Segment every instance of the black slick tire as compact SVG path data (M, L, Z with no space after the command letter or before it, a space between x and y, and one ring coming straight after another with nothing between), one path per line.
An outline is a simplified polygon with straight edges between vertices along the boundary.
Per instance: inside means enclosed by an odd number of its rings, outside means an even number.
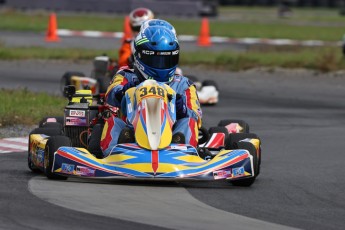
M30 136L33 134L43 134L49 136L61 135L62 134L62 130L61 129L53 128L37 128L33 130L32 130L29 135L28 150L28 166L31 171L35 173L37 173L41 171L36 167L32 161L31 150L31 143Z
M232 185L242 187L248 187L252 185L255 181L257 176L258 170L258 160L255 147L254 146L254 145L248 142L238 142L237 144L237 148L240 149L244 149L249 151L253 158L254 176L252 177L247 178L243 179L235 180L230 181Z
M54 137L49 137L46 144L44 155L44 172L48 179L58 180L62 180L67 179L67 177L59 175L52 173L53 162L54 160L54 155L58 148L62 146L71 146L71 142L69 138L65 136L52 136Z
M249 133L249 127L248 123L244 122L246 121L235 119L223 119L225 120L221 120L218 124L219 127L224 127L232 123L237 123L243 128L242 132L245 133Z
M64 124L64 116L47 116L40 120L38 126L39 124L39 127L48 127L49 125L48 124L55 123L53 122L47 122L47 119L51 118L56 119L56 123L59 123L62 127ZM48 126L45 126L47 125L48 125Z

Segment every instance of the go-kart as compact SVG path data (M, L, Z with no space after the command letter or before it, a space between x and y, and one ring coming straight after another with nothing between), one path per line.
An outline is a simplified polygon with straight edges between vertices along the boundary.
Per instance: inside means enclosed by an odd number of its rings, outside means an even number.
M74 85L77 90L90 89L93 94L101 93L105 93L110 82L112 78L115 74L118 69L117 63L113 60L106 56L99 56L94 58L93 65L94 67L89 78L83 72L73 71L68 71L64 73L61 79L60 84L61 91L63 92L65 86L70 85ZM213 105L218 103L219 92L218 87L215 81L211 80L207 80L201 81L196 77L191 75L185 75L195 84L200 104L207 105ZM182 74L180 67L176 71Z
M101 56L94 57L93 64L93 68L91 72L90 77L86 77L86 76L83 72L75 71L68 71L63 74L60 81L60 89L63 94L64 92L64 87L70 85L74 85L78 91L79 90L90 89L93 94L105 93L110 82L115 74L118 70L117 62L105 55Z
M130 143L118 143L107 156L101 156L93 151L95 145L91 133L101 126L104 117L115 115L119 111L106 105L100 96L92 96L90 91L75 92L74 86L65 87L65 95L71 100L65 109L65 116L44 118L40 123L40 127L32 131L29 136L28 166L34 172L43 171L49 179L65 179L72 176L77 177L109 179L164 180L226 180L237 186L251 186L260 172L261 154L260 140L255 134L249 133L249 125L241 120L221 120L217 126L209 129L201 128L200 132L198 149L186 144L172 143L172 129L176 119L175 107L176 93L167 85L151 80L147 80L134 88L130 88L125 94L126 102L127 122L133 126L135 141Z
M219 93L218 87L216 82L213 80L208 80L200 81L196 76L190 75L185 75L192 81L193 81L196 87L199 100L200 104L207 105L214 105L218 103Z

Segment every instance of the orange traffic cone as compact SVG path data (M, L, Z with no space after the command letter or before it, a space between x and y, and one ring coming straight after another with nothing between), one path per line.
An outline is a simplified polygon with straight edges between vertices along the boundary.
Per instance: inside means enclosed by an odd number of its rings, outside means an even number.
M129 16L126 16L124 22L123 36L122 40L124 41L125 40L131 40L133 35L132 36L132 32L130 24L130 20Z
M200 33L198 40L198 45L201 46L210 46L211 44L210 36L209 31L209 23L207 18L202 18Z
M55 13L51 13L49 20L48 29L47 28L46 39L44 39L48 42L56 42L60 40L57 34L57 22L56 15Z

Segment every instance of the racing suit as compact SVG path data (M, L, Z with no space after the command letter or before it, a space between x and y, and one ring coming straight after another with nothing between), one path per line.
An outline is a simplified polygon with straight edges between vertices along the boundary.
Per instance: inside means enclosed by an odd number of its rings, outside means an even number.
M185 144L189 144L197 148L198 138L198 131L201 126L201 121L202 113L198 99L196 89L193 83L187 78L180 75L175 75L172 80L168 85L178 94L180 94L186 109L185 115L182 117L177 116L177 120L173 127L173 134L180 132L185 136ZM121 130L127 126L123 119L113 116L106 120L101 139L101 146L104 156L108 155L117 144ZM106 93L106 100L108 104L121 108L121 99L117 97L117 92L122 91L122 89L128 82L139 81L139 80L135 73L131 70L125 69L127 70L120 70L115 76Z

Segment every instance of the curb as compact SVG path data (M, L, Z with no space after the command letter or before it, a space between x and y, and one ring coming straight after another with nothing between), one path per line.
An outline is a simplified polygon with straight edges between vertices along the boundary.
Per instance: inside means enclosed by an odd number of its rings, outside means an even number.
M298 46L342 46L343 42L339 41L340 42L329 42L317 40L303 40L305 41L286 39L275 39L253 38L231 38L227 37L211 36L210 39L211 43L219 43L240 44L253 45L257 44L270 45L281 46L285 45ZM101 37L106 38L117 38L121 39L125 33L121 32L111 32L91 31L87 30L83 31L79 31L63 29L58 29L57 32L58 36L75 37L84 37L97 38ZM178 37L179 41L188 42L195 42L199 39L197 36L189 35L179 35Z
M27 151L28 149L28 137L17 137L15 138L8 138L0 139L0 154L3 153L20 152Z

